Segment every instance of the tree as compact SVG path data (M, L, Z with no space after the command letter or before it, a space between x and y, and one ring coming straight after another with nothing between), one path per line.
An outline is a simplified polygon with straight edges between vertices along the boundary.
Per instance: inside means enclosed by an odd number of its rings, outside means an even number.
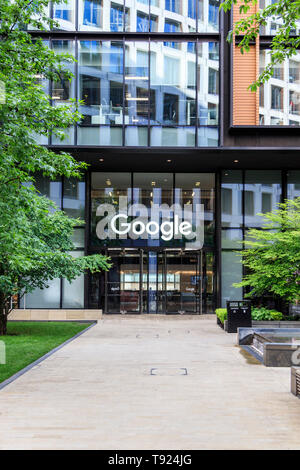
M55 54L42 39L33 37L25 31L30 23L38 30L53 26L54 22L44 12L50 0L0 0L0 81L1 85L0 104L0 335L5 334L11 296L17 293L31 292L36 287L45 288L49 280L59 277L65 277L71 281L87 269L95 272L110 267L108 259L100 255L94 255L89 257L73 258L67 252L73 248L71 238L74 225L81 222L69 219L62 211L54 211L51 202L39 195L34 186L34 175L38 172L51 178L61 175L67 177L79 177L87 165L78 162L67 152L55 152L37 143L36 136L55 135L63 140L65 130L81 120L75 101L59 106L52 106L49 97L44 90L44 81L52 81L71 80L72 76L66 65L74 60L71 56L64 54Z
M250 51L250 45L259 35L260 27L267 25L268 20L275 20L281 18L276 33L271 42L270 53L270 62L261 73L256 82L252 83L249 87L252 91L256 91L258 87L267 81L272 77L275 66L280 64L297 53L297 50L300 46L300 37L292 34L296 29L298 20L300 20L300 0L278 0L261 9L256 13L246 16L250 8L251 4L256 4L258 0L225 0L221 5L225 12L229 11L235 4L239 4L239 10L241 14L245 14L245 17L234 23L233 27L228 36L228 40L232 41L234 35L238 36L242 35L239 45L241 53Z
M249 272L240 283L233 285L236 287L250 287L250 292L245 296L252 297L257 297L270 294L287 302L294 302L300 300L300 198L293 200L288 200L284 203L278 204L278 209L265 214L261 214L266 220L261 230L255 229L250 229L247 233L247 238L251 239L245 242L248 247L242 251L242 262Z

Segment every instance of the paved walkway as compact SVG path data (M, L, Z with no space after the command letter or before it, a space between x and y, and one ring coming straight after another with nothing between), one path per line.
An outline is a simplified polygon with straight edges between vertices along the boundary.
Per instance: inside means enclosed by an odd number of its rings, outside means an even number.
M0 392L0 449L236 449L300 449L300 400L290 394L290 369L266 368L242 353L235 345L236 335L225 334L215 323L215 317L142 317L106 317L97 325L11 384Z

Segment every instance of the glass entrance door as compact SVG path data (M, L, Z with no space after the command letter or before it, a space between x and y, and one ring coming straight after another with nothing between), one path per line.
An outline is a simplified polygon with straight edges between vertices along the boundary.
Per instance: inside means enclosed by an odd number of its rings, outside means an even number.
M140 313L141 309L141 274L142 252L133 252L127 251L125 252L108 252L108 255L111 257L112 267L107 273L107 277L105 285L106 294L105 297L105 311L109 313Z
M105 313L119 313L188 314L200 314L214 311L214 256L213 252L197 251L184 251L176 250L152 251L146 252L142 250L108 250L107 254L111 257L112 266L108 272L90 276L89 289L90 293L89 304L90 308L102 308Z
M202 283L201 270L202 259L201 252L166 252L165 257L166 296L166 313L182 313L197 314L202 313L202 303L201 298L202 294L201 283Z

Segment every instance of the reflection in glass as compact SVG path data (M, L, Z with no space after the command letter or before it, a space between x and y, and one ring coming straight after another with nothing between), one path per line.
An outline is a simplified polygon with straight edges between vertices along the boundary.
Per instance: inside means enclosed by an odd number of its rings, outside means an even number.
M84 308L84 274L81 275L71 282L71 283L65 279L62 279L62 308ZM74 251L69 253L75 258L80 256L84 256L84 251Z
M300 74L300 53L297 54L276 67L272 76L265 84L260 87L259 105L260 121L260 125L287 125L300 126L300 82L299 78ZM260 50L260 72L270 63L271 59L269 50Z
M215 193L215 181L214 174L210 173L179 173L175 175L175 188L174 192L175 196L175 203L180 204L182 208L186 205L193 205L193 226L197 226L196 213L196 205L201 203L204 207L204 245L214 245L214 215Z
M54 181L47 177L37 174L35 177L35 186L41 195L45 196L55 203L58 209L61 209L62 186L62 183L60 178Z
M240 227L243 223L242 200L243 182L243 178L242 171L238 170L226 170L222 172L221 195L221 207L222 227Z
M53 19L58 23L58 27L55 29L62 30L66 30L71 31L75 30L75 0L67 0L57 4L53 3Z
M127 126L125 129L125 145L128 146L140 146L138 147L148 146L148 127Z
M63 209L69 217L78 218L84 219L85 215L85 182L77 179L73 178L68 179L64 178L63 195Z
M239 288L233 287L233 283L241 282L243 273L243 266L241 262L241 256L234 251L222 251L222 264L221 262L222 269L222 307L226 307L226 302L230 300L243 300L243 289Z
M151 47L150 61L151 87L152 94L150 95L151 103L151 124L178 125L191 125L195 123L196 111L195 101L196 97L196 58L195 49L192 47L194 43L173 43L179 46L175 50L170 52L168 47L160 42L152 42Z
M264 222L264 218L256 214L262 213L276 209L281 199L281 171L274 170L266 172L262 171L249 170L245 172L245 227L261 227Z
M78 5L79 10L78 11L79 18L78 23L79 30L88 31L92 31L103 30L103 0L79 0Z
M97 237L96 230L97 223L105 217L111 217L122 208L119 207L120 197L127 197L127 204L131 203L131 173L106 173L94 172L91 176L91 245L100 246L115 246L121 246L119 245L130 246L130 240L127 240L127 236L120 236L120 239L116 240L116 235L107 232L107 236L104 240ZM104 204L108 204L111 211L111 213L107 212L100 216L96 215L97 207ZM107 225L104 230L107 231Z
M289 171L287 175L287 198L292 200L297 198L300 197L300 172L299 170L295 170L293 171Z
M198 48L198 69L197 73L198 79L198 111L199 125L201 126L205 125L216 126L218 125L218 115L219 93L219 47L218 43L212 42L207 43L199 43Z
M195 127L161 127L153 126L151 129L151 133L150 138L151 146L172 147L195 147Z
M146 42L127 42L125 49L125 124L136 125L148 125L149 95L148 89L149 83L149 73L148 54L149 44Z
M123 125L123 50L122 43L113 41L79 41L79 99L84 100L84 105L79 109L84 116L83 124L110 124Z

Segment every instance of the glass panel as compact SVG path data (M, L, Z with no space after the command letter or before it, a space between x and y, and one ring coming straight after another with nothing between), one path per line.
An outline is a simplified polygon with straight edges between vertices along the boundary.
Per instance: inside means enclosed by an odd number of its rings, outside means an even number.
M151 134L150 138L151 146L174 147L195 147L195 128L191 127L169 127L159 127L155 126L151 128Z
M219 144L219 130L216 126L216 128L212 127L198 127L198 147L217 147Z
M242 230L233 229L225 230L223 228L222 233L222 248L231 249L241 249L243 248L243 244L241 243L243 239L243 234Z
M198 215L196 207L200 204L203 204L204 208L204 245L214 245L214 214L215 192L215 175L212 173L177 173L175 176L175 203L180 204L183 209L185 204L189 205L191 204L193 208L193 227L197 226Z
M226 170L222 172L222 184L221 182L222 192L221 194L222 198L221 202L222 220L222 227L238 227L242 226L243 222L242 206L242 202L243 180L242 171L238 170Z
M37 189L41 194L42 195L47 197L55 203L58 209L61 209L62 185L60 178L55 181L50 180L48 177L45 177L41 175L36 175L35 178L35 185Z
M125 51L125 124L138 125L148 125L149 95L148 89L149 85L149 69L148 54L149 44L146 42L126 42Z
M202 260L202 313L214 313L215 309L214 282L215 270L215 265L214 254L210 252L201 252Z
M91 145L112 146L122 146L122 127L98 126L93 127L85 126L83 127L78 127L77 142L78 145L83 145L87 146Z
M267 35L274 35L278 30L283 23L283 18L280 16L272 16L268 18L266 18L266 25L261 26L260 29L260 34ZM275 3L275 0L260 0L259 5L260 9L263 9L267 7L271 7L272 4ZM291 28L290 33L290 35L299 35L300 31L300 21L296 19L296 29Z
M60 131L63 135L64 137L62 141L60 138L53 135L52 134L51 141L52 145L63 146L70 145L74 145L74 127L67 129L61 129Z
M232 286L233 283L237 283L242 280L242 276L243 266L241 262L241 256L235 252L227 251L223 251L222 254L222 307L226 307L226 301L233 300L243 300L243 292L242 288L236 288Z
M196 107L195 103L196 95L196 57L194 43L180 42L165 43L159 42L152 42L150 58L151 90L150 101L151 99L151 124L180 125L190 125L195 124L196 112Z
M116 255L112 253L108 253L111 257L113 265L107 275L107 311L110 313L125 313L129 312L138 313L140 308L140 256L136 254Z
M198 69L197 73L198 79L198 112L199 124L200 126L209 125L218 125L219 88L219 47L218 43L212 42L208 43L204 42L198 44Z
M123 235L118 235L110 229L107 228L113 216L123 210L127 211L128 205L131 201L131 173L103 173L97 172L92 173L91 186L91 242L92 246L130 246L131 240L127 238L127 234Z
M273 75L268 82L263 85L260 90L260 115L264 117L260 122L261 125L291 125L296 126L300 125L300 82L299 78L300 70L300 53L298 53L275 68ZM260 72L270 63L270 54L268 50L260 50Z
M26 309L35 308L43 309L45 308L49 309L50 308L60 308L60 279L55 279L48 282L49 287L42 290L41 289L37 289L31 293L25 295L25 300L23 296L20 302L20 308L28 308Z
M84 227L82 228L75 228L73 234L72 240L75 247L78 248L84 248L85 244L85 229Z
M148 129L147 127L127 126L125 129L125 145L128 146L148 146Z
M128 13L128 9L125 10L123 0L117 0L113 2L111 2L110 11L110 18L109 27L107 30L115 32L122 32L124 29L126 23L127 26L129 22Z
M273 170L267 172L263 171L254 171L250 170L245 172L245 227L260 227L264 222L263 217L257 215L257 214L275 209L281 198L281 171Z
M62 279L62 308L84 308L84 274L80 275L80 276L70 283L66 279ZM80 256L84 256L84 252L74 251L69 253L75 258Z
M77 179L73 178L68 179L64 178L63 197L63 209L69 217L78 218L84 219L85 215L85 181L81 181Z
M84 115L83 124L104 125L123 125L123 46L121 42L115 41L80 41L79 44L79 99L83 100L84 104L79 110ZM91 130L90 134L94 133Z
M198 32L215 32L219 31L219 6L220 4L218 0L198 0Z
M65 75L62 73L57 79L52 81L52 100L55 105L66 104L69 100L75 96L75 81L73 78L71 81L66 79ZM52 40L52 48L56 54L68 54L74 57L74 49L75 51L74 41L64 40ZM75 63L67 60L63 62L63 67L73 74L75 70Z
M105 6L103 11L103 0L78 0L78 26L79 30L86 31L100 31L104 29L104 15L107 16L107 2L104 1Z
M57 30L61 30L74 31L75 29L75 0L66 0L58 4L53 4L53 17L58 24Z
M297 171L289 171L287 175L287 195L288 199L295 199L299 197L300 197L300 172L299 170Z
M75 80L74 76L71 80L67 80L66 74L62 73L56 78L57 79L52 81L52 102L54 106L62 106L70 103L70 100L75 98ZM58 54L68 54L74 56L75 46L74 41L64 40L52 40L52 49ZM52 145L74 145L74 128L72 127L68 129L62 129L61 131L64 135L64 139L62 140L54 135L52 135L51 140ZM63 64L64 68L66 69L74 75L75 71L75 62L65 61Z

